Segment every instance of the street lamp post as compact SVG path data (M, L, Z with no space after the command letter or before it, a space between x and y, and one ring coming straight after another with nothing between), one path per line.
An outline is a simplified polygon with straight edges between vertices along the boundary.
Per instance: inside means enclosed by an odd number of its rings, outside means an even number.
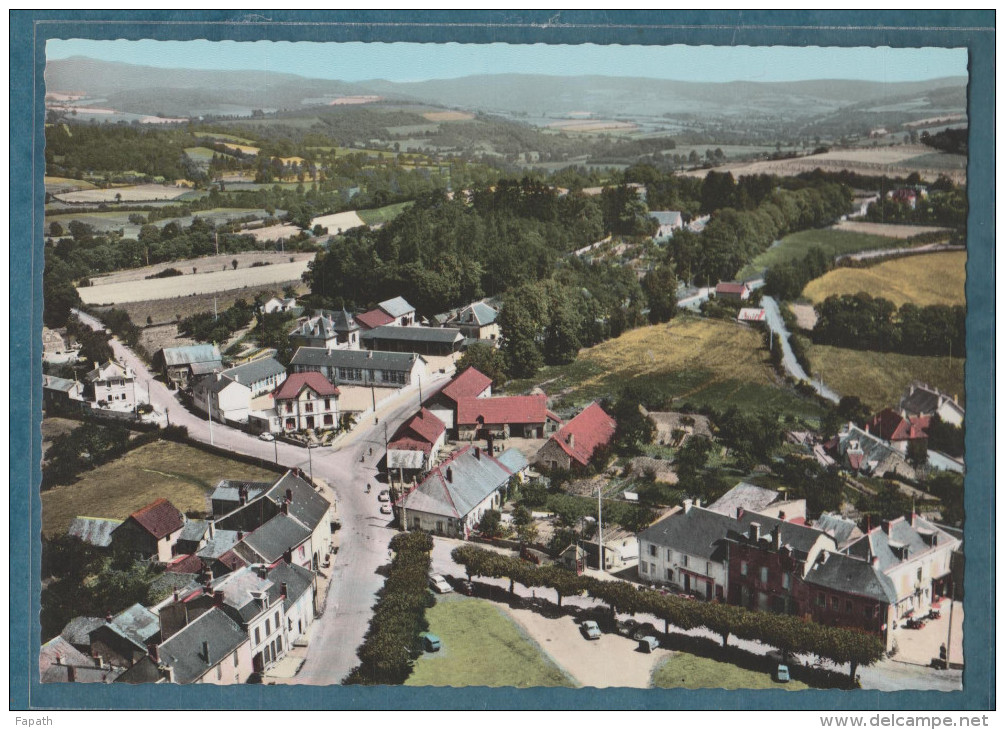
M275 438L273 438L273 441L275 453L275 463L278 464L278 440Z
M310 479L312 483L314 482L313 478L312 461L312 451L315 447L315 445L310 443L307 445L309 460L309 471Z

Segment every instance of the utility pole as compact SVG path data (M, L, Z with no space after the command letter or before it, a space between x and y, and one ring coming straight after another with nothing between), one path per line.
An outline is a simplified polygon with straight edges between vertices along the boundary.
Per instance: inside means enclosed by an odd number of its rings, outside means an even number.
M275 454L275 463L278 464L278 443L277 439L273 439Z
M208 419L209 425L209 430L211 445L215 445L213 434L212 417L210 394L209 389L207 389L206 399Z
M951 576L950 590L949 594L950 602L949 623L946 647L945 669L950 669L952 631L952 627L954 602L953 597L955 584Z
M598 486L598 565L601 572L605 571L604 570L603 539L602 538L602 488Z
M215 232L215 250L217 257L219 254L219 236L218 232Z

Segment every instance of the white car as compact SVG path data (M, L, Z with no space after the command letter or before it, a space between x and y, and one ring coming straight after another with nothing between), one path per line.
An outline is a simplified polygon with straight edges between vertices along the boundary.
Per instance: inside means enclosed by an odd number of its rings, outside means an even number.
M378 500L381 502L390 502L390 494L389 490L382 490L378 495Z
M261 441L271 442L275 440L275 436L268 432L261 432L258 437Z
M435 592L442 594L452 592L453 589L443 576L438 574L434 574L430 576L430 585Z
M392 514L392 506L388 503L383 503L380 507L380 513L386 515Z

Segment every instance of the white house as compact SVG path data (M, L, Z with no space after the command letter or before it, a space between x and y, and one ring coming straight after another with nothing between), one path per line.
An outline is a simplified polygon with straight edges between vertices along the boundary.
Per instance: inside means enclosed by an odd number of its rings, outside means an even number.
M212 413L213 420L243 422L248 420L252 407L253 399L273 391L287 379L286 370L280 363L272 358L265 358L200 378L193 386L193 406L204 413Z
M386 352L370 350L329 350L322 348L299 347L291 360L290 369L293 373L318 372L328 379L338 384L393 387L398 388L414 384L427 374L427 361L420 355L410 352Z
M319 372L305 372L291 374L274 394L277 415L281 418L283 431L290 432L312 429L334 428L338 423L338 389Z
M103 365L95 363L95 367L85 375L85 393L88 399L100 408L106 408L114 410L131 411L136 407L135 375L131 369L112 360L108 360Z
M279 312L287 312L297 307L297 302L295 297L287 298L272 297L261 306L264 313L269 314Z
M650 211L650 217L655 218L658 224L658 228L654 238L659 239L672 237L675 231L680 229L684 226L682 215L679 211Z
M957 426L962 426L965 416L965 409L959 402L956 395L950 396L936 388L917 382L913 382L901 398L899 408L907 416L926 416L939 415L942 421Z

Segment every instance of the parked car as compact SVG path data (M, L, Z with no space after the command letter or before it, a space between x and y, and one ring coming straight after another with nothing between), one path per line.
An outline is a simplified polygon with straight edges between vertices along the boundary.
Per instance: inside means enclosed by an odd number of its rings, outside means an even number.
M652 624L644 623L640 623L630 635L635 640L639 641L647 637L653 636L658 633L656 628Z
M261 432L258 437L261 441L271 442L275 440L275 436L268 432Z
M786 683L790 681L790 675L788 666L784 664L779 664L775 671L775 679L779 682Z
M436 652L440 650L441 646L441 640L437 635L430 633L425 633L423 636L423 641L424 647L427 652Z
M638 640L638 650L644 653L651 653L659 647L659 641L656 637L650 636L644 636Z
M380 505L380 513L386 515L392 515L392 509L389 503L385 503Z
M474 586L472 582L468 580L461 580L457 582L457 590L464 595L469 596L474 595Z
M381 491L378 495L378 500L382 502L390 502L390 491L385 489Z
M618 623L616 629L619 635L627 637L631 637L634 633L639 625L638 621L630 618Z
M585 638L589 640L599 640L601 636L601 631L596 621L590 620L583 622L580 628Z
M443 576L438 574L432 574L429 579L430 585L435 592L442 594L452 592L453 589Z

